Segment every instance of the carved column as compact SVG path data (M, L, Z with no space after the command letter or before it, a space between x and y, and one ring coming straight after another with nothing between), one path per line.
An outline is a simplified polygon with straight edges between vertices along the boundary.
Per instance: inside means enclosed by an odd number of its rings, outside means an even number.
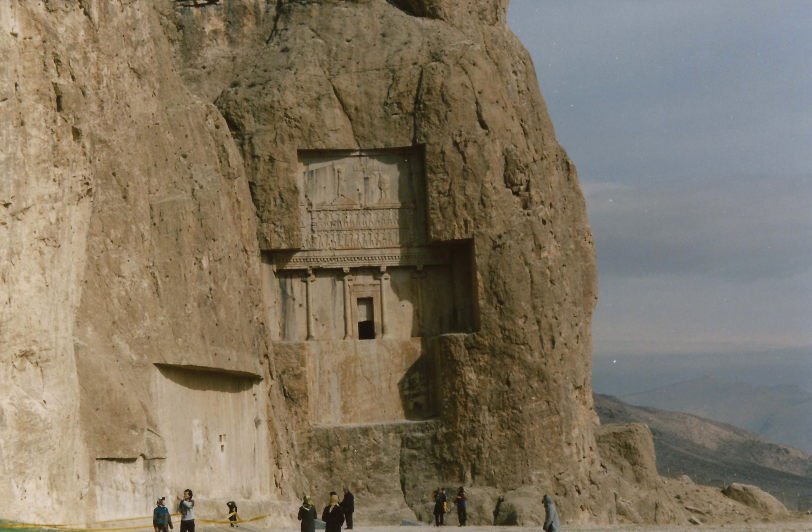
M389 290L390 282L390 274L386 272L386 266L381 266L380 287L380 299L381 337L383 338L387 336L386 313L385 309L386 307L386 294Z
M343 269L344 275L343 279L344 289L344 311L345 333L345 339L349 339L353 338L352 305L352 292L351 287L353 280L353 278L348 267Z
M422 265L418 265L416 270L412 272L413 285L415 293L415 310L414 314L415 318L415 324L414 329L417 333L416 336L424 336L425 332L423 329L423 280L425 279L426 275Z
M314 335L313 306L312 300L313 284L315 277L312 270L308 268L307 272L307 276L305 280L306 286L306 306L307 328L307 340L311 340L315 339Z

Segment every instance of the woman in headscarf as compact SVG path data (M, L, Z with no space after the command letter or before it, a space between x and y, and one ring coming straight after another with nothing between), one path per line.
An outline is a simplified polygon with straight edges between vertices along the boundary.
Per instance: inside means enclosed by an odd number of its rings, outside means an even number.
M545 509L546 516L543 528L544 532L560 532L561 528L559 518L554 504L550 496L545 494L543 498L543 502Z
M322 513L322 520L326 523L325 532L341 532L341 527L344 522L344 516L343 511L340 506L338 496L336 492L330 492L330 502L324 509Z
M315 522L317 515L316 510L311 498L308 496L304 496L303 501L298 513L298 518L301 522L301 532L315 532Z

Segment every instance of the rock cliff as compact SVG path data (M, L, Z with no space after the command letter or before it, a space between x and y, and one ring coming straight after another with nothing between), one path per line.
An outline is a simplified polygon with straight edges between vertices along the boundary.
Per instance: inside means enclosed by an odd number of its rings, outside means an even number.
M111 0L11 0L0 5L0 130L3 180L0 184L0 308L1 382L8 391L0 400L0 490L7 518L50 522L93 521L147 515L155 495L195 488L201 516L221 514L224 500L237 499L243 515L291 516L297 495L309 490L321 504L327 491L349 483L358 496L359 521L395 522L407 516L427 517L429 491L439 485L469 487L472 522L487 523L501 496L510 522L533 525L543 519L540 496L552 494L566 522L685 521L645 457L651 443L638 428L604 432L599 451L591 391L590 322L596 295L595 253L575 169L556 139L529 56L506 26L507 0L222 0L218 2Z
M296 180L300 150L350 150L420 147L424 153L429 241L436 244L469 241L474 249L477 330L464 336L434 338L435 351L441 353L438 405L442 422L435 445L441 467L432 476L435 483L490 485L507 491L531 484L566 498L565 510L590 520L606 512L593 477L600 472L592 431L595 420L590 397L590 319L596 296L595 257L583 200L574 167L556 141L529 56L506 26L506 2L389 2L379 1L278 2L261 47L253 53L216 101L240 147L259 220L259 246L264 249L297 249L305 246L299 211L301 188Z
M184 391L208 385L265 390L251 404L242 428L260 426L255 443L274 450L257 460L266 467L254 485L239 486L246 504L263 504L281 498L289 471L282 400L275 400L266 334L262 320L255 220L241 160L218 109L192 95L176 72L163 24L174 13L172 3L50 0L45 2L4 2L0 8L0 46L4 59L0 75L0 135L3 139L0 223L2 296L0 338L2 348L1 471L0 492L6 500L3 517L49 522L148 515L157 492L171 495L195 480L170 472L185 463L210 462L204 455L215 450L204 430L226 434L229 421L202 403L184 404ZM183 432L198 440L186 452L172 446ZM229 455L226 461L236 469L257 465ZM204 489L200 495L216 500L229 495Z

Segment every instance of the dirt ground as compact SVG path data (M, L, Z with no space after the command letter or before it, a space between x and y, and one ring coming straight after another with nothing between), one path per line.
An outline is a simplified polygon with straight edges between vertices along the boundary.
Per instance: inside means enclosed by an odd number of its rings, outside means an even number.
M724 525L704 525L700 526L682 525L657 526L647 525L563 526L564 532L595 532L600 531L623 532L697 532L767 532L812 532L812 517L806 520L771 523L759 523L755 524L739 523ZM361 532L435 532L437 528L428 526L366 526L360 525L352 529ZM465 528L466 532L541 532L541 527L505 527L483 526L470 526ZM241 527L241 532L300 532L298 527L265 528L261 526L245 525ZM227 527L202 526L197 527L200 532L237 532ZM449 526L447 532L452 532L460 527Z

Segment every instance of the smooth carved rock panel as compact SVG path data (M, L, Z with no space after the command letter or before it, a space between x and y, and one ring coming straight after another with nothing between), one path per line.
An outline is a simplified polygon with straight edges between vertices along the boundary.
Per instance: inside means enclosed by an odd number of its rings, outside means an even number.
M328 250L414 247L425 243L425 212L424 177L421 160L413 150L394 150L304 152L300 153L299 187L301 191L302 232L304 236L304 248L310 250Z
M423 351L419 338L370 342L360 341L345 342L341 341L307 342L300 344L305 353L310 401L310 418L315 425L335 425L361 423L378 423L431 418L434 414L431 383L426 365L430 363Z
M268 439L268 429L262 414L266 410L265 395L258 380L230 373L189 369L176 366L160 366L154 373L154 392L159 431L166 445L166 458L163 471L166 484L164 493L176 493L190 486L197 486L202 495L198 495L199 499L225 499L239 497L242 502L267 501L274 470L269 458L271 448Z

